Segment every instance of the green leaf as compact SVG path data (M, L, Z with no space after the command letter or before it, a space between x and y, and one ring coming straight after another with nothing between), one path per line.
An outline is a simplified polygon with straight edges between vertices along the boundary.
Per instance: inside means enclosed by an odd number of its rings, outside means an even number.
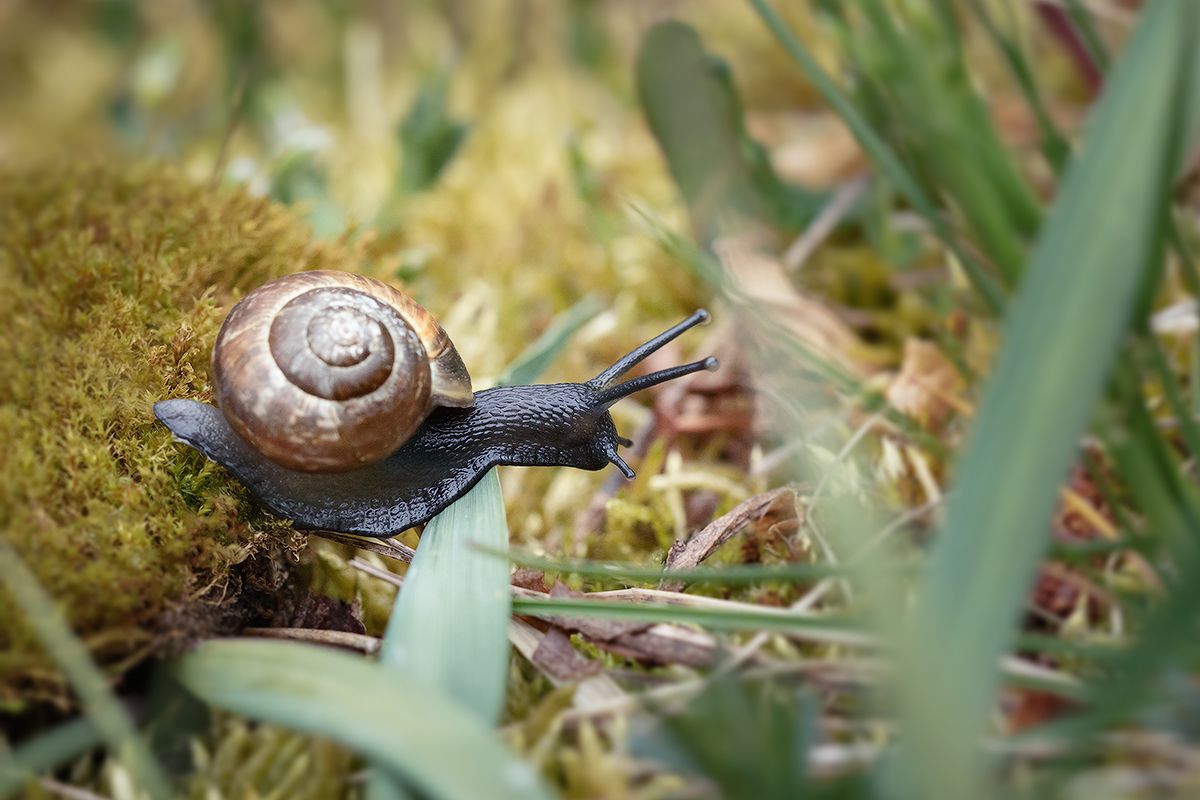
M507 633L511 610L510 571L506 561L489 554L508 548L508 528L498 474L491 469L474 488L432 520L427 526L391 615L380 653L381 662L400 668L407 676L454 700L487 723L494 723L502 712L508 674L509 647ZM586 298L562 315L508 367L500 381L502 385L533 382L594 312L595 300ZM388 775L377 772L371 776L367 795L373 800L404 796L404 788Z
M1037 564L1049 544L1048 527L1057 494L1127 328L1140 281L1161 255L1164 214L1184 150L1182 131L1196 107L1195 86L1187 83L1195 54L1190 35L1200 23L1200 5L1176 0L1163 0L1149 5L1087 128L1081 151L1069 168L1056 205L1034 249L1020 290L1008 313L1005 342L986 391L919 597L900 672L902 763L908 792L916 797L955 798L986 795L989 770L978 744L994 702L998 679L995 659L1014 641L1016 621Z
M423 83L399 127L398 136L402 151L401 170L397 180L396 192L400 194L407 194L423 190L433 185L457 152L466 136L468 127L449 116L446 109L448 77L439 75Z
M664 756L670 765L707 776L721 789L721 796L762 800L809 797L816 788L809 783L807 751L814 737L817 705L813 698L768 682L747 683L725 674L714 681L699 695L690 699L683 713L665 713L660 729L633 741L634 752L645 757Z
M11 596L25 616L26 621L67 678L83 706L115 757L121 759L139 786L152 797L165 798L170 796L168 780L141 737L127 713L108 685L107 680L82 642L76 637L50 597L38 582L36 577L4 537L0 535L0 584ZM73 731L82 737L82 731Z
M690 605L662 603L630 602L585 598L518 597L513 600L514 613L537 617L558 616L674 624L694 624L714 630L740 631L755 630L772 631L814 640L845 644L870 644L869 634L860 623L849 619L796 613L789 610L744 604L723 603Z
M212 705L246 716L329 738L361 752L376 765L405 778L430 797L469 800L480 798L548 798L552 796L530 768L502 746L490 728L475 715L418 681L410 681L392 669L341 652L299 643L248 639L208 641L175 663L176 678L190 691Z
M380 656L382 662L394 665L412 682L440 692L486 722L495 723L503 707L509 651L507 632L511 600L508 564L475 547L508 548L508 529L497 471L491 469L471 491L436 517L426 527L391 616Z
M32 738L10 753L0 750L0 800L10 797L24 787L27 782L37 775L54 769L103 743L103 738L94 721L88 718L80 718L57 726Z
M1037 68L1019 43L1016 36L1010 34L995 20L988 0L971 0L971 5L975 18L979 21L1008 67L1038 127L1042 152L1056 173L1061 171L1070 153L1070 143L1058 128L1042 96L1037 79Z
M689 208L697 234L703 242L712 239L732 220L748 218L789 230L799 230L818 212L826 197L785 184L772 169L766 151L745 130L742 107L727 65L705 51L696 31L682 22L670 21L653 26L643 41L636 66L639 97L652 131L666 157L673 178Z
M972 238L1010 287L1017 281L1023 264L1027 242L1038 230L1042 211L1037 199L999 135L965 61L960 43L966 34L943 2L933 4L943 13L937 14L926 4L898 12L880 0L862 0L863 23L856 27L851 50L858 73L858 87L872 102L863 104L874 110L874 120L932 194L941 194L972 234Z

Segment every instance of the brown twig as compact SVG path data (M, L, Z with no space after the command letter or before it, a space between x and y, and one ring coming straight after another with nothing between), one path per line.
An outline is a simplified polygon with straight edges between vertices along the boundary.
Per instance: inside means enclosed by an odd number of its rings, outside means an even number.
M392 539L383 539L346 534L338 532L321 530L308 533L341 544L372 552L410 563L415 555L414 549Z
M751 497L686 540L676 540L668 552L664 566L668 570L682 570L696 567L749 523L765 516L776 504L779 499L786 496L794 501L795 493L791 488L783 487ZM680 591L686 585L683 581L663 580L659 588L665 591Z
M372 636L342 631L308 628L262 628L257 627L243 629L242 634L248 637L278 639L300 641L352 650L369 655L377 653L381 646L381 639Z

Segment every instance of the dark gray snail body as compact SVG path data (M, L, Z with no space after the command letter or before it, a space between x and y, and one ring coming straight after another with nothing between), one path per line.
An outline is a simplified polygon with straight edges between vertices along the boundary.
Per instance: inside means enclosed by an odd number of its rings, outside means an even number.
M257 405L269 411L262 422L231 421L223 411L237 413L234 402L224 401L221 409L191 400L165 400L154 404L155 415L179 439L230 471L267 510L294 521L297 528L387 537L427 521L472 488L494 466L564 466L596 471L611 462L631 479L634 473L618 455L618 445L630 443L618 435L608 408L619 399L647 387L703 369L716 369L716 359L709 358L617 383L618 379L645 357L709 316L702 310L628 354L588 382L492 388L465 397L461 388L470 380L440 327L430 318L417 321L426 328L419 338L438 343L438 356L433 359L433 402L427 394L399 401L417 405L417 426L381 460L364 459L356 449L349 465L337 465L329 472L330 457L322 455L314 465L306 461L307 433L294 438L301 452L278 457L278 440L291 432L270 430L272 417L294 416L304 423L306 414L280 414L281 405L255 399L252 387L242 387L245 405ZM239 372L240 381L262 379L264 390L279 388L263 374L274 370L267 362ZM284 278L256 290L230 313L234 322L258 292L276 290ZM313 416L321 424L334 407L317 398ZM272 458L252 442L262 432L270 438ZM340 282L340 273L300 273L311 282L317 276ZM438 384L450 381L449 402L438 402ZM405 298L412 307L404 309L407 315L428 313ZM387 439L395 427L386 423L377 438ZM396 291L380 283L389 302ZM230 390L218 385L218 398L227 397ZM223 328L218 344L231 339ZM352 282L365 286L365 280L351 275ZM401 412L406 425L413 414ZM214 365L220 363L220 352L214 352ZM254 356L238 356L234 364ZM325 398L338 390L322 390ZM224 371L213 369L219 381Z

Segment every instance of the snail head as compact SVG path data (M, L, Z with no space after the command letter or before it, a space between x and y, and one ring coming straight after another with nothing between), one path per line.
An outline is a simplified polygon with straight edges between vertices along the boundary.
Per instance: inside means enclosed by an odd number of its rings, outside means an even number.
M619 400L650 387L703 370L714 371L719 367L716 357L709 357L685 364L659 370L624 381L619 380L644 359L689 329L708 321L711 315L701 308L679 323L631 351L591 380L581 384L567 384L576 389L567 409L563 409L559 422L564 447L588 450L590 464L584 468L597 469L608 463L615 465L627 478L631 479L636 475L618 453L618 445L632 446L632 441L618 435L609 409Z

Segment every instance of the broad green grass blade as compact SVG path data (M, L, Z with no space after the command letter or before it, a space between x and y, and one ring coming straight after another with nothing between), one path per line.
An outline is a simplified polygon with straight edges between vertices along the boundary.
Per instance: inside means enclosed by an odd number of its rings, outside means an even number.
M29 780L37 775L53 769L102 744L104 740L100 731L93 720L85 717L64 723L25 742L13 752L0 752L0 800L6 800L22 789Z
M721 233L727 220L735 224L747 218L787 230L799 230L811 220L827 198L784 183L775 172L764 148L748 134L744 124L742 104L727 65L705 50L697 32L687 24L673 20L656 24L644 37L637 60L636 75L639 98L650 127L666 159L671 174L688 207L695 229L703 242Z
M469 492L428 524L392 612L379 658L384 665L394 665L412 679L446 695L488 723L496 722L503 708L508 672L509 647L507 633L511 612L510 571L506 561L487 554L508 548L508 527L498 475L493 469ZM500 385L534 382L582 326L596 313L596 300L587 297L563 314L505 370ZM405 797L404 788L389 775L377 772L371 776L368 793L371 800Z
M382 662L397 666L410 681L441 691L488 724L496 722L503 705L509 653L507 630L510 611L509 565L475 547L508 548L508 529L497 471L491 469L474 488L427 525L390 619L380 656Z
M4 537L0 535L0 586L7 590L25 616L26 620L69 681L84 709L94 722L114 756L122 761L142 789L157 799L170 797L168 781L126 712L109 687L105 677L83 644L75 636L50 597L44 591L33 574Z
M505 749L486 722L420 681L411 680L391 669L347 654L305 644L248 639L206 642L176 663L175 675L185 687L206 702L253 719L270 722L335 740L367 756L372 763L408 780L428 797L454 800L547 798L551 796L531 769Z
M1140 280L1162 251L1161 233L1172 177L1181 165L1186 115L1197 98L1187 80L1194 61L1192 34L1200 23L1200 5L1180 0L1164 0L1149 5L1087 128L1079 157L1069 168L1055 208L1033 251L1024 282L1008 313L1005 342L984 397L919 597L900 669L901 759L905 788L912 797L949 798L987 796L988 765L978 743L994 701L998 679L995 660L1015 639L1014 624L1037 564L1048 545L1048 525L1057 494L1125 332Z
M486 720L494 723L503 705L508 659L507 625L510 614L509 565L489 553L507 551L508 529L498 475L493 469L472 490L427 525L388 624L380 656L382 663L399 665L410 676L443 691ZM507 368L499 382L503 385L534 382L582 326L596 313L597 302L587 297L563 314Z

